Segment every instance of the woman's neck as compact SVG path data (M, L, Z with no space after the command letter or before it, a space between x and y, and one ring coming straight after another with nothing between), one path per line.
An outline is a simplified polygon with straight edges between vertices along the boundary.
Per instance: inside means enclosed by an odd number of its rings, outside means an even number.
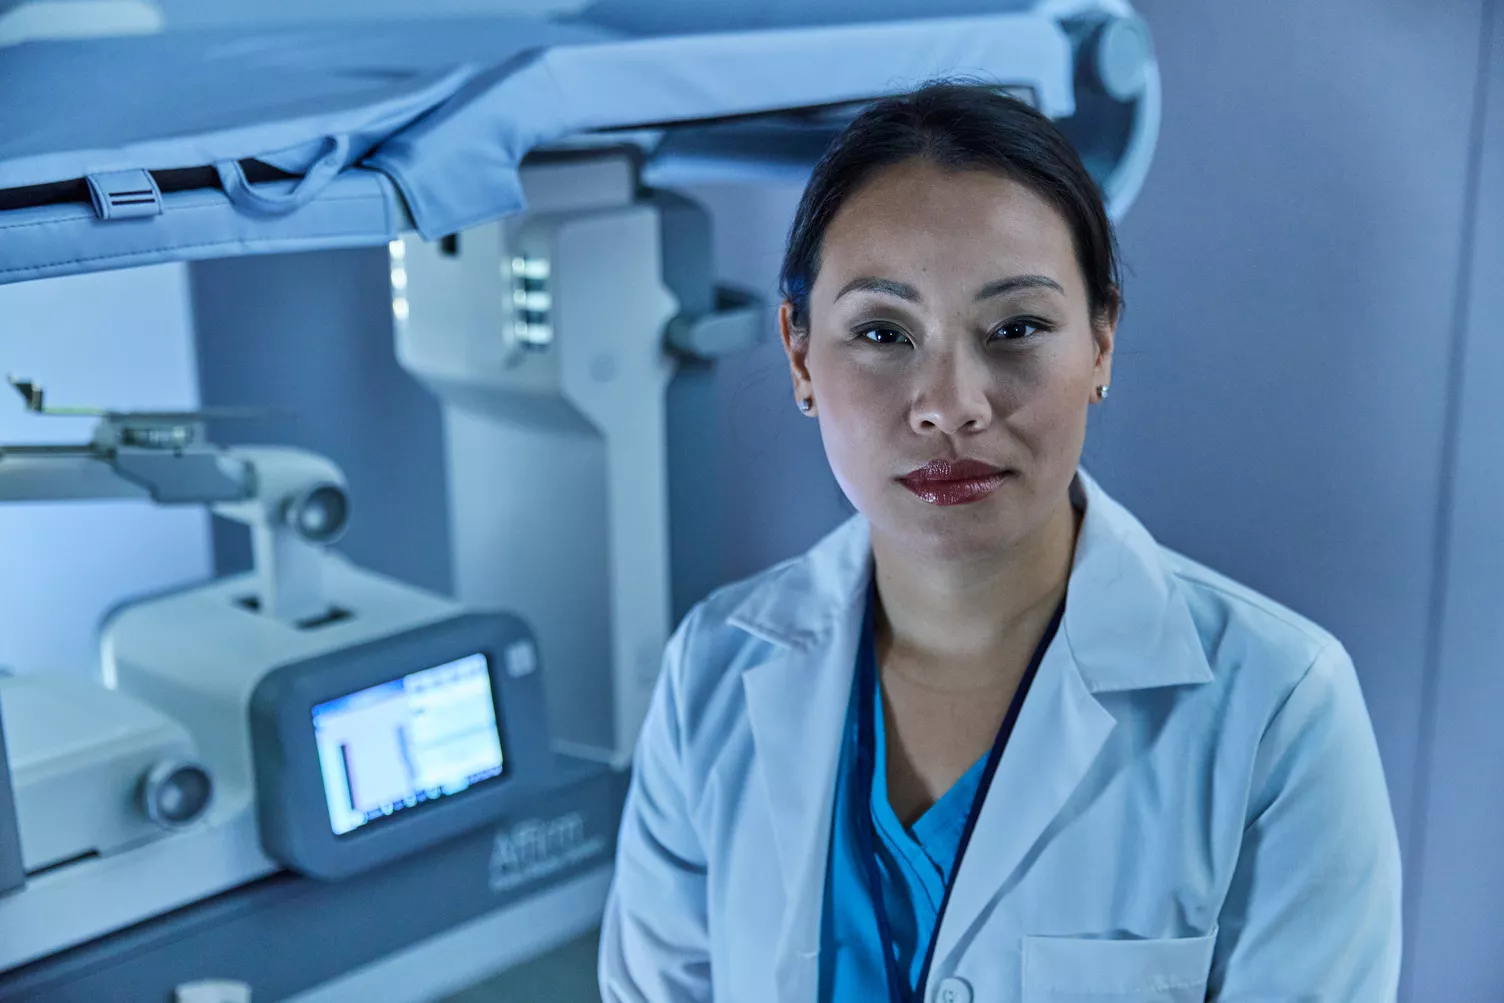
M1008 656L1023 642L1031 646L1063 596L1070 573L1081 516L1065 497L1043 526L1014 547L973 561L937 563L893 545L874 529L872 541L879 599L877 626L878 651L885 663L920 673L927 687L966 689L996 684L996 666L1012 664Z

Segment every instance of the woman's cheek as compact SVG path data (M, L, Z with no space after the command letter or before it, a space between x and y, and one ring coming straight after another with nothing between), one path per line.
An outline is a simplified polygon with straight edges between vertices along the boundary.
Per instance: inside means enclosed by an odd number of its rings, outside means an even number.
M893 444L888 441L893 420L890 406L873 407L871 402L884 400L862 393L850 395L843 394L833 401L828 394L820 413L820 429L829 465L840 487L852 504L864 510L880 491L890 475L888 468L892 462Z

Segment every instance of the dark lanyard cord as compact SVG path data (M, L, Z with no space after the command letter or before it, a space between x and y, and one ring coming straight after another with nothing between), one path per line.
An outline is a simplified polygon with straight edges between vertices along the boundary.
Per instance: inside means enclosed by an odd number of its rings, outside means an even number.
M875 582L870 592L859 657L858 685L859 693L857 764L854 795L859 852L879 931L891 1003L922 1003L940 930L960 866L991 783L1022 706L1047 649L1059 629L1066 603L1063 596L1031 659L997 733L987 759L945 885L944 893L925 951L925 959L914 991L911 995L893 953L894 939L882 892L882 880L878 865L871 803L875 764L875 693L878 686L873 616L876 601Z

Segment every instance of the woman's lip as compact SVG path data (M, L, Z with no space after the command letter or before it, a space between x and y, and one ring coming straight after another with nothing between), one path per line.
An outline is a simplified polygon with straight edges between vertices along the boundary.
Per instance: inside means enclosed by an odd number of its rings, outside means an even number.
M999 487L1007 477L1007 472L998 472L988 476L959 480L940 481L936 480L915 481L906 478L901 481L912 493L927 503L942 506L951 506L973 503L989 495Z
M934 484L964 482L1002 476L1003 470L977 460L934 460L898 479L912 488Z

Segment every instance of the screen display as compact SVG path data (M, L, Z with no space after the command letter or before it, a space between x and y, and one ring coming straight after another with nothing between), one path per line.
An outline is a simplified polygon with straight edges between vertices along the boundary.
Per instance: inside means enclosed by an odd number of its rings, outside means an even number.
M335 835L344 835L376 819L458 793L479 782L502 774L503 754L495 712L488 661L484 654L475 654L313 706L312 717L331 825Z

